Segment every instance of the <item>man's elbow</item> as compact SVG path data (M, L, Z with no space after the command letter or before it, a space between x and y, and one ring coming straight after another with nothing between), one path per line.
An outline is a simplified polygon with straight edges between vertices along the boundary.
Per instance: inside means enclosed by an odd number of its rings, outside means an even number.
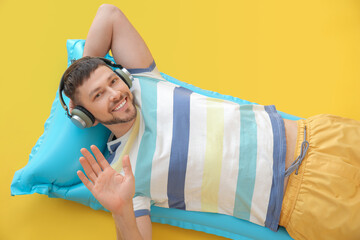
M98 13L100 12L106 16L121 16L119 15L123 16L123 14L121 10L117 7L111 4L102 4L98 9Z

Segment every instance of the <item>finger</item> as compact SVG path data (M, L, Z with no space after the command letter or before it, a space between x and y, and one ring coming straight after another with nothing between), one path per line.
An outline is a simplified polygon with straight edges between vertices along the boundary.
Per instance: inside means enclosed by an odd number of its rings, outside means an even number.
M130 159L128 155L125 155L122 160L123 168L125 176L126 177L133 177L132 167L131 166Z
M96 183L95 182L97 178L97 176L88 162L84 157L80 157L79 161L83 168L85 172L88 177L92 182L92 183Z
M78 172L77 170L77 174L80 179L87 188L92 192L93 186L94 186L93 183L92 184L84 174L83 172L79 170Z
M91 167L94 171L97 177L102 171L98 163L93 156L86 148L83 148L80 150L83 155L89 163Z
M109 167L110 167L110 165L101 152L97 147L98 146L92 145L90 146L92 147L90 147L96 158L100 166L103 170Z

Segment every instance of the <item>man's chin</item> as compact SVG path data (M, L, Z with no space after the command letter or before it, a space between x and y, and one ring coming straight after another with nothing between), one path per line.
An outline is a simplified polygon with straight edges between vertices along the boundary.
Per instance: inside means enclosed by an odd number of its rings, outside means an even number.
M125 118L120 118L114 117L110 120L105 120L97 119L98 122L104 125L108 125L123 124L130 122L136 118L137 114L136 108L134 108L134 109L130 116L129 116Z

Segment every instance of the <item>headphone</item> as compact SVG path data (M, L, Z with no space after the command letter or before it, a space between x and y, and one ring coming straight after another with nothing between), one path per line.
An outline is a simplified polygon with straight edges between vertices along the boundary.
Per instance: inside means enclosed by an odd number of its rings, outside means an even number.
M65 109L66 113L65 113L77 127L82 128L87 128L92 127L95 121L95 117L85 108L79 105L75 106L71 113L72 114L70 114L67 106L64 101L62 93L64 89L64 73L63 75L60 82L59 89L59 99L62 106ZM110 60L105 58L98 57L98 59L99 59L106 63L106 65L110 67L115 68L113 71L122 79L129 88L130 89L132 85L133 77L129 72L128 70L123 67L119 64L117 64Z

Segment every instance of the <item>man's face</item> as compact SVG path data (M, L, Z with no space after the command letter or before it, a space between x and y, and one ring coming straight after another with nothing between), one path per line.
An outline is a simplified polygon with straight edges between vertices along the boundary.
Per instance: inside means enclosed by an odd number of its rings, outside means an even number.
M77 90L77 97L83 107L84 107L93 114L97 121L105 125L109 125L129 122L136 117L136 110L133 96L128 87L117 74L116 74L109 68L105 66L100 66L90 75L89 79L84 81L84 82Z

